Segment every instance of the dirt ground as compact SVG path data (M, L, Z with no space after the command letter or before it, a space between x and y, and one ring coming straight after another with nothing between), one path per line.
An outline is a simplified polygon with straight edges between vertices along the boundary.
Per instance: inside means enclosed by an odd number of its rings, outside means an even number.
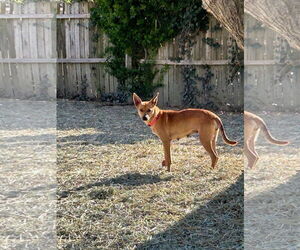
M58 207L57 218L58 248L63 249L189 249L242 249L243 237L243 157L242 152L243 122L241 114L225 113L220 114L229 137L241 142L236 148L225 145L219 137L218 150L221 157L216 170L210 169L210 159L195 136L174 142L171 149L173 158L172 172L168 173L160 164L163 158L161 142L139 118L133 106L102 106L96 103L74 102L60 102L57 109L58 121L58 175Z

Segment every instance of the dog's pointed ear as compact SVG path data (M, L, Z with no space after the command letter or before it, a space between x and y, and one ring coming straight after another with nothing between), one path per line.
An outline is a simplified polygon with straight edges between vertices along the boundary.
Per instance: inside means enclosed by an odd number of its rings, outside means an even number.
M140 97L135 93L133 93L133 101L135 105L136 106L137 106L142 103L142 101Z
M153 106L156 106L158 102L159 92L157 92L156 96L151 99L150 102Z

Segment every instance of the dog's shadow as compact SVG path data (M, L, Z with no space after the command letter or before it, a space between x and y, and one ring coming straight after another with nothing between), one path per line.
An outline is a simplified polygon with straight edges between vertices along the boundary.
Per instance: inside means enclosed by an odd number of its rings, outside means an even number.
M128 174L120 175L120 176L108 179L105 179L101 181L90 183L89 184L80 186L73 189L66 190L58 192L57 195L59 199L68 197L70 195L78 191L86 190L90 189L94 187L105 186L115 186L113 185L120 186L135 187L137 186L153 184L161 182L169 181L173 178L170 176L163 178L162 178L158 175L145 174L135 173L126 173Z

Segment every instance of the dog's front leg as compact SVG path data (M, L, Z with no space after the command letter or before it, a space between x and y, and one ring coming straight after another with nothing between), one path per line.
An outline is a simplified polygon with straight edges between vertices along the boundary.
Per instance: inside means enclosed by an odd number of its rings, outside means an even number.
M163 140L162 139L164 150L164 159L162 163L162 166L166 166L168 171L170 172L171 168L170 170L171 161L170 146L171 140L167 139Z

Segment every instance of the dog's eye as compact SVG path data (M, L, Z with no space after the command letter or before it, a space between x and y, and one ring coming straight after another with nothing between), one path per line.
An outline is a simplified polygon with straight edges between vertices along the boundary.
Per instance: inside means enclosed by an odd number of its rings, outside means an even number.
M142 108L140 111L141 112L143 112Z
M150 110L149 108L147 111L148 113L152 111Z

